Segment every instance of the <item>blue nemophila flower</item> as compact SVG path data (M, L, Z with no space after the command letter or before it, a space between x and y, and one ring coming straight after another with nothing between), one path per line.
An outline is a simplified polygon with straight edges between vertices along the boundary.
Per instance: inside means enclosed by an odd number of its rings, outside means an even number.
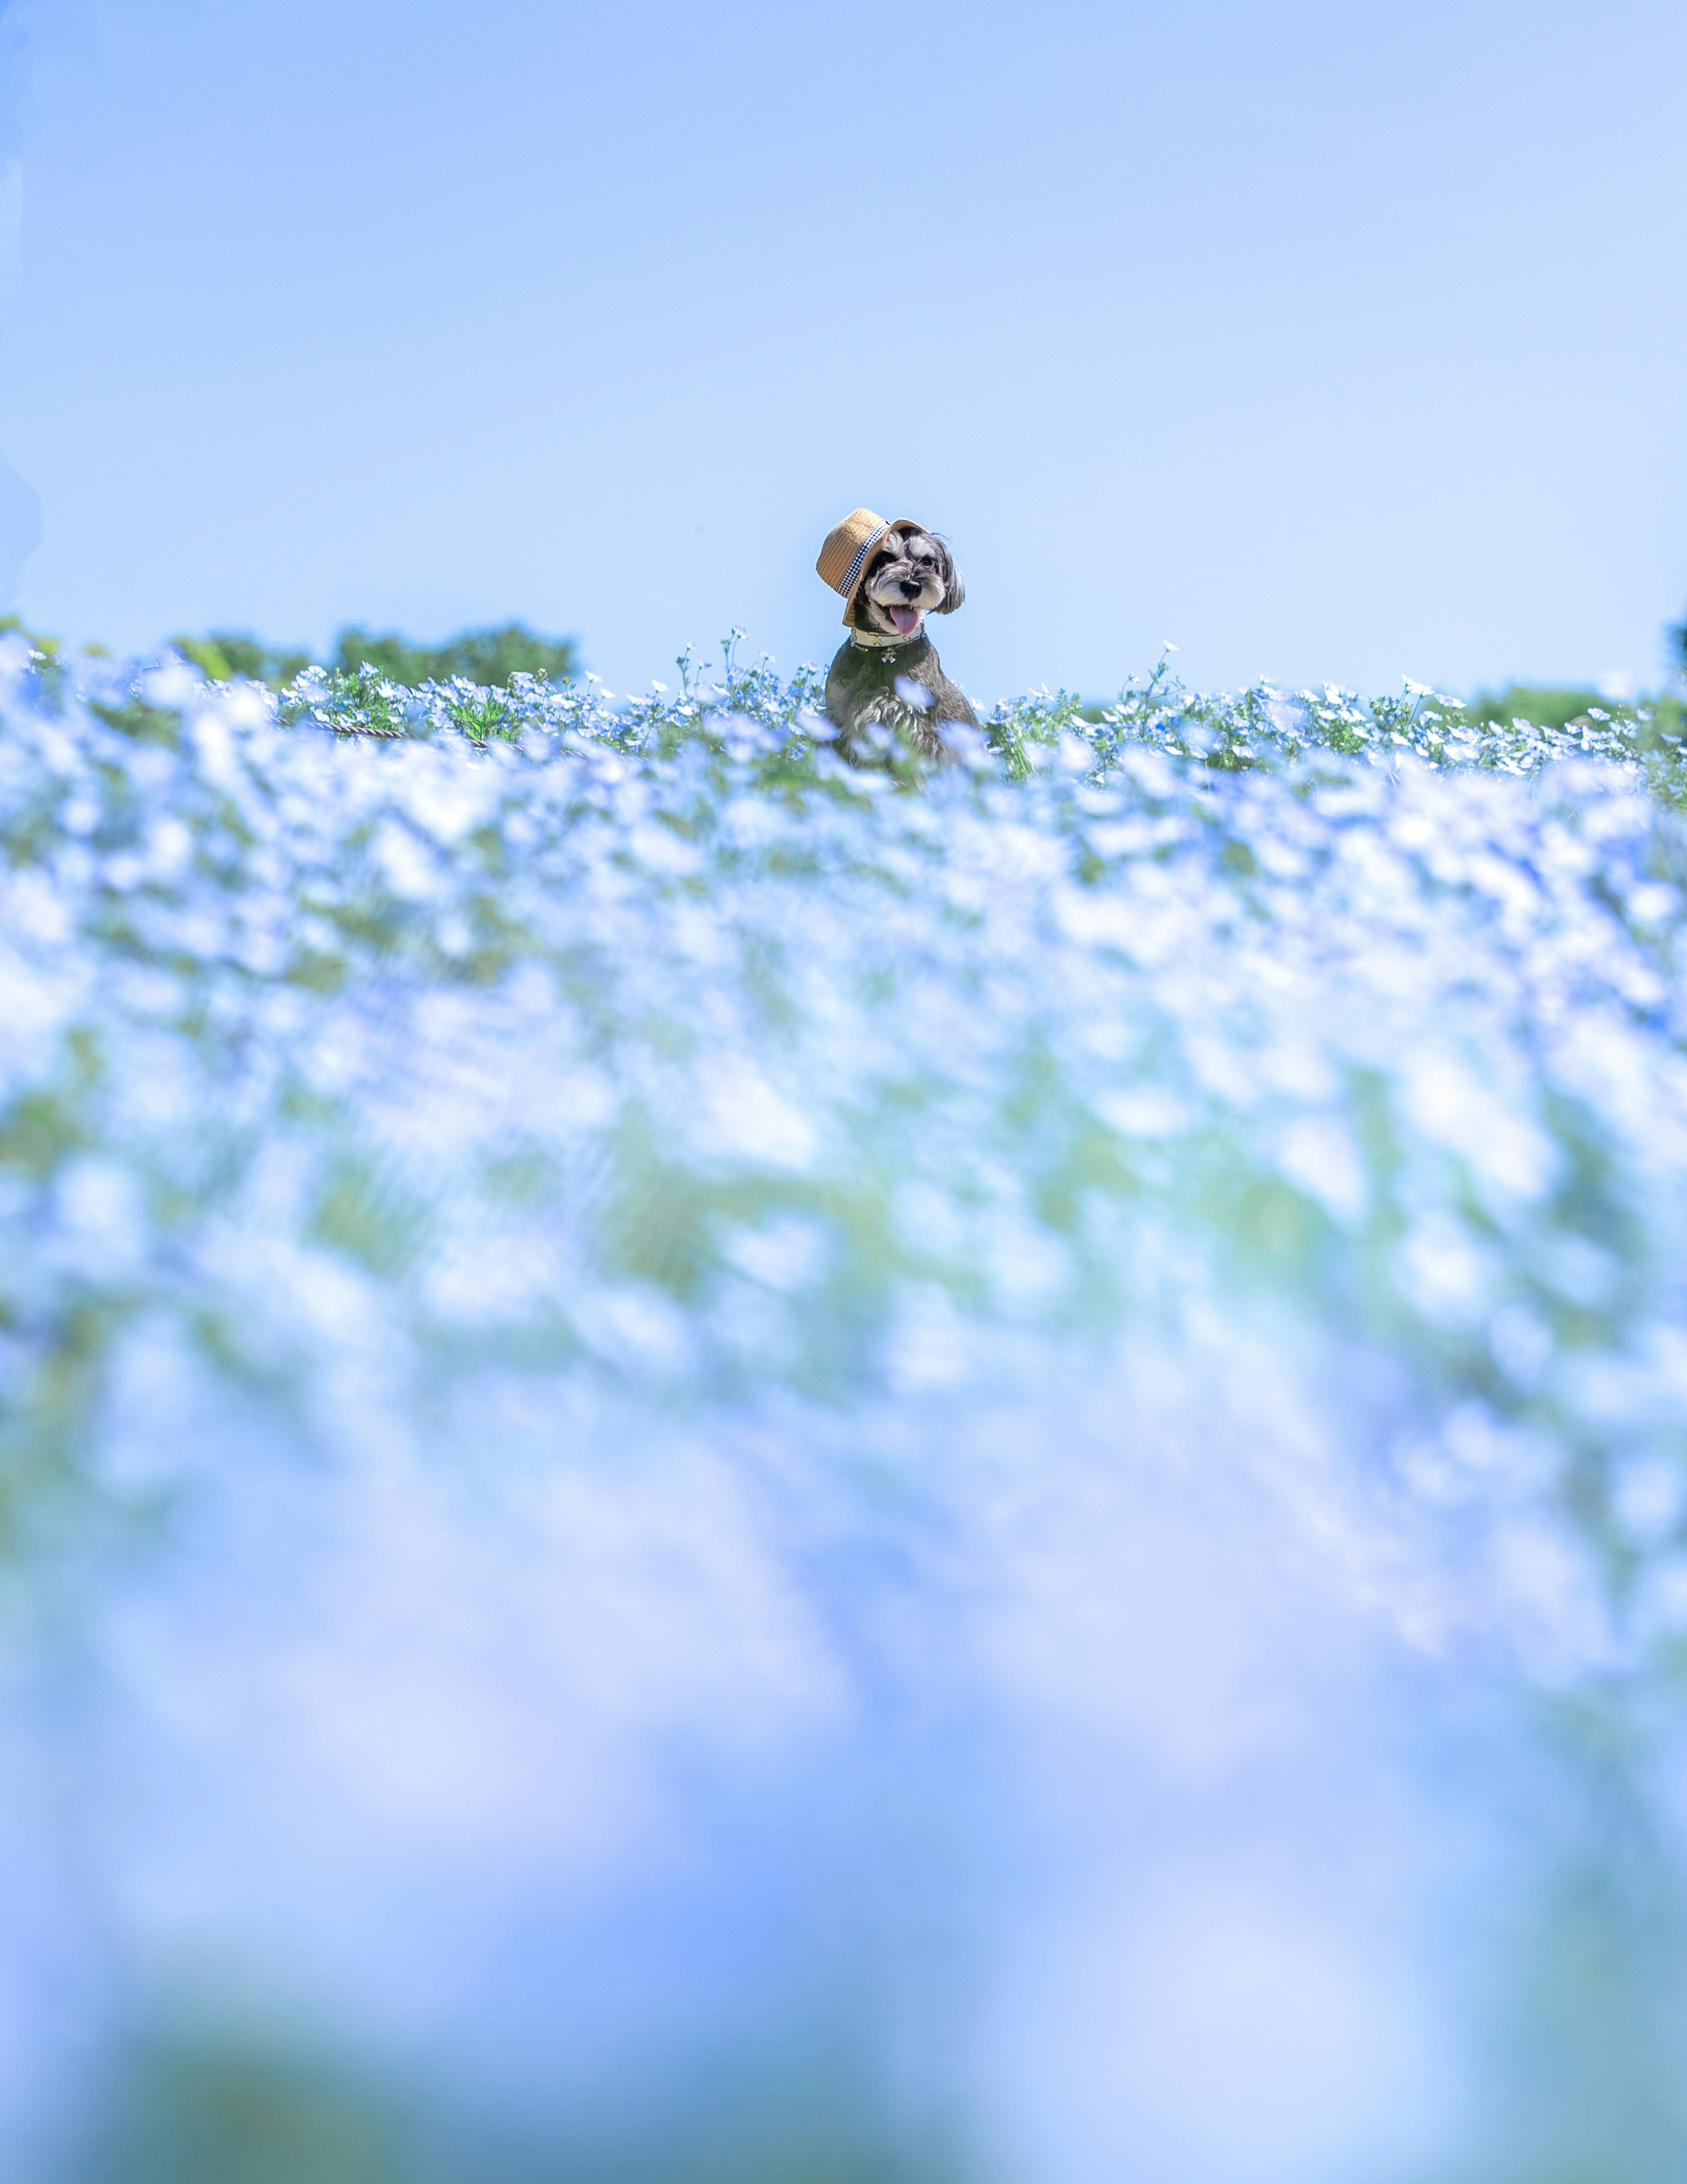
M230 2116L279 2114L300 2147L420 2144L441 2176L674 2174L705 2142L725 2173L1249 2178L1539 2170L1574 2142L1597 2174L1634 2114L1656 2174L1679 2165L1679 1953L1654 1945L1682 1908L1673 1688L1687 1618L1687 1079L1680 956L1687 867L1676 749L1634 708L1561 730L1467 723L1435 692L1191 694L1159 670L1093 719L1058 693L998 708L963 765L849 766L829 747L813 669L784 682L765 660L622 702L593 683L423 686L312 671L282 694L204 683L183 664L43 666L0 638L0 1477L8 1658L0 1992L20 2062L0 2083L8 2175L240 2162ZM1619 1812L1634 1894L1585 1863ZM1593 2025L1574 1964L1601 1964Z

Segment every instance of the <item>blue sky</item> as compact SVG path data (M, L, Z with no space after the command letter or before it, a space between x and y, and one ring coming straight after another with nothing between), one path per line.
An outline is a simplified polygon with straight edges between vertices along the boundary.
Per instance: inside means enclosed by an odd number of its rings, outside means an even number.
M8 263L0 351L0 563L22 564L15 601L41 627L126 648L217 624L317 644L350 619L428 637L512 614L581 638L587 662L619 691L671 674L674 653L738 623L784 665L827 658L841 632L812 562L824 529L857 502L917 516L953 538L971 597L940 636L946 664L981 698L1044 682L1105 692L1174 639L1190 680L1478 683L1662 671L1662 625L1687 608L1687 234L1679 151L1687 8L1645 0L1001 6L543 5L526 0L14 0L0 19ZM31 492L42 538L24 560Z

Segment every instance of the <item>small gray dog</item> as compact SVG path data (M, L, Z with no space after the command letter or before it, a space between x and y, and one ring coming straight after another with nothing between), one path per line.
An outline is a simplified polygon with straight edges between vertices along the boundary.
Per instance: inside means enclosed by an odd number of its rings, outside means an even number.
M838 731L838 748L851 761L865 757L874 727L887 728L921 756L941 762L955 755L944 730L949 724L980 725L961 689L946 677L922 623L928 614L950 614L964 602L963 585L946 543L910 520L888 524L868 510L857 510L829 534L817 564L818 573L846 599L844 621L850 633L831 665L825 691L825 711Z

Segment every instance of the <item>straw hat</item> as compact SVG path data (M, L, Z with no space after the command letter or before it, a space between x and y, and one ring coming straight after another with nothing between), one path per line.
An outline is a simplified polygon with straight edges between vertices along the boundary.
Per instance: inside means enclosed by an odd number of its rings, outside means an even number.
M849 621L849 610L864 574L871 551L893 526L871 510L861 508L851 512L827 534L816 563L817 574L845 599L844 622Z

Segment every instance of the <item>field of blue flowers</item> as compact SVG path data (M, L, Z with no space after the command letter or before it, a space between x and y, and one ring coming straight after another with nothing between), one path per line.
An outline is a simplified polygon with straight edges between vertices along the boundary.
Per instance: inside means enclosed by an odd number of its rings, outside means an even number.
M41 2184L1674 2184L1687 2164L1687 770L1665 716L1476 728L1434 692L1189 694L1158 671L1092 720L1059 696L1003 707L945 769L843 764L816 712L816 678L725 663L630 702L586 684L406 688L313 671L276 696L185 666L49 659L0 638L0 2174Z

